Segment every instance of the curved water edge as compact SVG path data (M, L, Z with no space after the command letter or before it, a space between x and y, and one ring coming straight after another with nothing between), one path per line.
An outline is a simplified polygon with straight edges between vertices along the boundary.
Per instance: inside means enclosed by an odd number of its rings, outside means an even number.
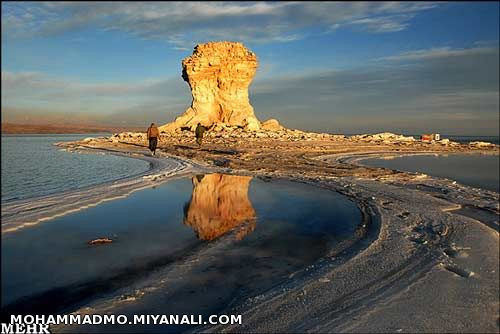
M439 170L439 163L444 164L438 160L435 164L432 160L426 165L419 167L412 165L409 167L392 167L390 162L384 163L385 160L397 160L400 164L404 164L403 158L408 157L427 157L440 159L449 157L456 159L462 157L482 155L488 158L494 156L499 157L499 151L453 152L435 152L431 151L425 152L404 152L382 151L380 152L363 152L348 154L324 155L316 158L317 160L332 161L364 167L389 169L394 171L431 179L440 180L446 183L450 183L454 184L458 182L463 187L468 187L478 189L482 191L490 191L498 193L499 187L497 173L491 174L487 183L483 178L485 173L481 173L475 178L473 172L467 173L466 169L455 171L444 172L443 170ZM496 168L498 171L498 160ZM494 163L489 160L489 164Z
M424 156L449 155L453 155L457 154L464 155L474 155L478 154L483 155L499 155L500 152L488 150L489 151L482 151L479 150L471 152L453 152L431 151L427 151L423 152L419 151L406 151L402 152L394 151L375 151L377 152L370 151L366 152L344 153L321 155L313 159L321 160L325 161L332 160L342 163L347 163L354 164L366 159L379 158L391 157L408 156ZM365 166L360 164L358 165Z
M394 179L394 184L354 177L309 179L304 176L296 176L294 180L307 183L337 191L354 199L372 220L364 238L348 247L345 253L339 248L338 253L320 260L311 267L306 268L286 282L258 295L230 305L225 314L242 314L245 320L243 326L218 326L200 329L211 331L300 331L313 330L321 332L355 331L373 331L381 310L375 306L381 303L403 306L425 299L442 310L451 310L462 307L463 299L452 298L469 292L473 296L484 295L483 291L494 291L491 295L487 294L475 310L463 315L476 331L497 330L496 319L490 320L491 313L487 308L488 303L497 301L498 291L498 257L485 252L481 247L498 247L498 231L483 228L476 218L456 214L452 211L465 205L498 210L498 193L454 185L441 179L433 178L421 179L409 184L427 184L428 188L409 188ZM455 323L451 321L443 323L441 317L431 317L424 323L414 323L412 319L398 318L401 328L411 328L423 331L456 331ZM346 159L341 162L350 163L363 156L357 155L336 155L333 159ZM480 239L479 246L467 247L467 238L471 233ZM129 295L117 303L133 301L137 296ZM427 310L416 306L413 310L423 316ZM370 153L370 159L385 152ZM432 288L444 284L447 288L442 290ZM116 304L106 302L100 306L108 305L114 309ZM415 295L411 286L420 286ZM318 159L331 159L333 156L323 156ZM393 298L403 293L406 298ZM241 172L247 175L257 175L251 172ZM455 291L446 296L441 293ZM356 322L344 320L356 318Z
M73 154L68 154L66 149L59 149L57 141L63 140L76 140L82 137L77 135L65 136L45 135L43 136L2 136L2 204L24 199L30 199L92 186L133 176L147 171L151 167L148 162L137 159L130 159L114 155L105 155L99 152L93 153L78 151Z
M163 160L134 154L129 157L147 160L152 164L152 169L138 177L130 177L125 180L111 182L73 192L68 192L54 196L47 196L40 200L40 204L26 203L21 204L30 205L29 210L31 219L36 219L35 223L55 218L117 198L122 198L137 190L151 187L167 181L199 173L202 168L181 160L179 169L174 171L167 167L168 174L162 173L164 169ZM339 266L348 261L377 238L380 221L377 217L376 209L365 201L359 200L351 194L347 193L341 188L337 189L305 180L287 178L255 176L266 182L270 180L277 181L282 180L299 182L333 191L348 197L360 211L362 218L357 227L354 234L331 247L324 256L315 260L313 264L297 271L290 275L291 280L277 283L266 288L267 293L272 294L294 288L298 285L303 284L335 266ZM65 201L73 197L78 200L79 204L74 210L67 210L56 212L46 211L40 214L39 210L48 208L42 204L61 205L61 201ZM101 312L115 307L123 302L123 296L119 296L115 299L104 299L97 302L91 309ZM162 287L156 283L141 287L141 298L145 292L150 293ZM22 227L33 225L24 223L16 226L11 219L9 228L2 232L15 231ZM112 197L106 196L101 192L110 187L120 190ZM226 306L228 307L238 306L246 296L242 295ZM93 204L81 205L82 197L90 200L100 193L101 199L93 198ZM196 257L208 250L202 249L196 252L196 247L192 256ZM228 237L219 239L218 244L223 244ZM34 299L29 304L37 305L40 301ZM18 204L17 210L28 208ZM105 153L124 155L118 152L107 152ZM134 185L134 189L128 189L126 185ZM11 209L1 213L15 212ZM229 234L239 233L237 229ZM140 296L133 296L134 301ZM48 296L40 296L41 300ZM68 300L73 299L68 294Z
M299 284L291 283L291 288L280 291L276 289L253 299L230 311L241 315L248 321L242 326L217 326L209 328L208 332L233 331L283 332L294 331L340 332L344 331L371 332L385 308L377 305L396 305L395 308L414 305L412 311L427 319L425 323L416 323L410 319L398 317L399 328L416 328L424 332L440 330L454 331L454 322L443 324L441 317L428 317L427 308L419 308L423 299L434 305L437 303L444 314L463 305L462 296L477 293L486 287L494 293L484 295L483 305L497 300L498 284L498 253L485 253L484 246L498 248L498 232L479 224L477 219L455 214L452 210L459 208L461 203L472 204L476 207L490 207L498 209L498 199L489 192L473 192L456 187L449 188L439 180L431 181L432 186L446 188L447 193L433 194L421 189L405 187L406 179L389 183L354 177L345 177L332 179L323 179L316 183L335 188L366 203L380 223L376 238L347 261L338 266L330 264L319 266L317 274ZM482 311L462 315L477 328L494 329L496 320L486 306ZM471 246L467 240L471 235L482 241ZM457 281L454 276L470 280ZM357 319L352 322L345 319ZM308 309L307 313L299 312ZM398 297L403 294L405 298Z
M475 214L461 215L452 210L467 206L480 210L491 208L494 212L498 212L498 193L452 184L436 178L416 179L415 184L427 184L429 189L411 188L395 180L395 186L374 180L364 180L351 177L310 179L303 175L284 178L336 191L351 198L371 221L363 237L346 248L319 260L290 279L258 295L232 304L225 310L225 314L242 314L246 320L243 326L219 326L198 328L193 330L223 331L299 331L303 330L330 331L369 331L376 322L378 311L374 306L389 301L397 305L402 301L393 297L403 293L415 301L423 298L434 303L441 290L429 294L425 288L413 296L410 287L419 284L430 288L446 284L447 288L441 291L456 291L457 296L462 296L464 287L452 279L453 275L465 278L480 277L481 283L471 280L464 283L472 294L472 300L483 288L497 293L488 294L481 302L484 307L462 316L479 328L495 328L496 319L490 319L491 312L486 308L488 301L496 302L498 293L498 254L493 256L476 247L467 247L467 238L471 233L481 240L479 244L498 248L498 220L495 227L482 228L484 220ZM439 328L454 331L453 321L444 327L440 317L429 318L424 327L419 327L423 331ZM462 306L463 300L450 298L448 294L439 299L447 302L439 306L441 310L451 310ZM444 283L436 279L440 271L452 276ZM345 321L346 317L366 320L364 325ZM416 328L410 318L406 328ZM406 319L398 319L404 327ZM426 313L427 309L414 309ZM264 176L273 178L280 174ZM259 175L247 171L247 175ZM432 196L421 197L424 193ZM305 309L309 312L299 312Z
M366 233L372 226L366 214L361 222L359 221L360 215L352 216L346 214L357 207L352 201L345 199L339 194L326 190L318 192L312 185L298 185L287 182L283 183L279 180L258 179L250 191L255 209L259 213L259 217L268 217L259 219L257 228L253 227L251 222L238 226L234 230L233 219L239 222L253 216L255 212L247 198L248 182L253 178L248 176L227 175L220 178L215 173L201 177L193 177L193 191L189 204L184 207L185 225L195 230L199 239L205 240L218 239L208 243L204 243L200 246L192 245L183 251L180 259L175 266L171 266L168 259L160 259L160 263L153 257L147 261L155 260L153 264L154 273L163 272L158 278L149 279L143 284L141 280L127 284L123 288L123 295L111 300L105 298L97 304L93 303L89 305L95 313L102 313L111 307L116 313L116 307L122 307L123 299L132 299L137 302L141 299L154 298L154 291L164 289L165 279L170 282L187 273L193 271L192 266L202 261L209 261L213 258L219 258L221 267L234 266L234 259L227 248L242 244L240 240L235 243L234 238L239 240L242 236L247 242L246 246L238 246L248 250L243 253L254 254L259 260L254 265L261 269L266 268L261 261L281 261L287 259L294 261L294 253L298 252L304 254L300 257L309 258L315 263L312 267L305 268L311 273L315 266L323 267L324 263L310 257L318 252L313 249L320 247L322 256L330 257L334 256L339 260L355 253L353 246L360 240L366 239ZM104 289L103 282L90 282L84 285L57 291L57 296L65 295L64 301L78 301L78 297L85 291L87 297L91 294L96 295L94 289ZM25 302L8 306L9 309L20 311L24 305L29 305L34 313L37 313L36 305L43 305L43 310L53 307L61 307L61 301L58 306L54 300L54 305L47 304L51 297L50 293L29 299L29 303ZM159 189L166 188L183 189L180 180L170 184L147 191L152 195L138 194L134 198L150 198L154 196L155 201L168 199ZM301 227L305 232L311 229L305 234L300 233L293 237L296 232L276 235L273 231L285 231L289 229L281 230L288 225L287 221L294 222L293 224ZM272 249L279 248L286 245L292 251L289 255L281 250L275 260L266 253ZM148 239L149 219L142 222L136 220L135 224L142 229L142 237ZM134 270L126 270L122 276L119 270L110 270L114 275L118 275L117 281L127 281ZM84 219L96 220L95 214L90 213L84 217L80 214L80 218L73 216L73 225L77 225ZM120 240L125 247L130 247L136 243L121 235L116 246L120 249ZM238 302L245 298L244 288L231 298L234 302ZM266 246L262 249L256 247L254 252L246 248L259 240L258 245ZM290 275L295 283L300 280L301 275L300 270ZM174 211L167 207L162 210L176 220ZM215 225L219 225L221 230L214 235L211 229ZM226 219L219 224L211 218L220 218L219 213ZM335 208L341 207L350 202L349 209L342 209L348 211L341 211ZM118 218L120 226L126 227L129 223ZM138 249L146 255L145 245L139 245ZM289 206L290 202L295 203L294 207L283 211L283 207ZM243 261L244 267L248 266L252 268L252 262ZM354 222L357 226L352 236L351 227ZM313 238L306 243L300 240L308 235L308 239ZM101 249L107 253L112 251L114 247ZM9 241L11 245L18 238L14 236ZM297 249L299 245L307 246L308 243L310 246L303 249ZM277 284L271 284L270 289L277 289ZM217 205L218 210L214 211L211 205ZM307 215L302 217L299 213L303 211ZM120 208L124 205L128 208L132 205L124 203ZM80 230L78 226L74 226L69 228ZM229 261L226 265L224 260L229 256ZM304 199L303 208L298 208ZM159 219L165 226L164 218ZM273 272L273 270L264 270L263 275L268 271ZM324 241L331 238L332 243ZM349 236L343 235L349 230ZM220 233L227 233L227 235L220 236ZM163 229L155 234L165 232ZM205 223L208 217L210 224ZM292 268L297 268L297 262ZM130 269L136 269L134 264ZM176 197L179 190L175 190ZM336 234L343 230L343 234ZM269 248L270 244L277 244ZM287 254L283 259L279 260L285 254ZM134 292L141 292L136 296ZM50 231L56 229L55 225ZM132 197L128 201L132 203ZM60 219L59 224L64 223ZM189 295L187 291L182 293ZM290 199L284 202L285 198ZM236 267L241 268L237 263ZM193 272L198 273L199 269ZM277 203L282 203L276 207ZM215 212L215 217L211 216ZM96 229L100 231L102 227ZM320 235L324 235L316 240ZM248 274L252 274L246 269ZM112 207L117 208L116 204ZM108 294L102 294L103 297ZM155 216L154 212L150 213Z
M499 176L500 170L500 160L498 154L477 154L473 155L469 154L438 154L434 155L418 155L407 156L401 155L387 156L380 158L372 158L359 161L366 166L392 169L398 171L419 172L434 177L448 179L470 187L479 188L491 191L500 192Z
M126 197L132 192L153 186L175 177L179 177L192 171L197 166L182 159L174 157L166 157L166 159L160 159L137 153L132 154L119 151L81 147L79 150L91 153L111 154L122 157L144 160L150 163L150 168L142 173L90 186L34 198L17 200L2 204L1 212L2 222L2 234L15 231L28 226L32 226L42 222L87 208L95 206L103 202Z
M464 184L448 178L434 175L430 175L420 172L392 169L400 173L380 178L378 181L411 190L417 190L421 193L440 199L445 199L454 204L443 210L456 214L459 214L473 219L497 232L500 230L498 212L500 208L499 193L493 190L473 186L469 184ZM441 156L440 152L404 152L382 151L380 152L363 152L342 154L326 155L319 156L315 158L326 162L336 161L336 162L377 169L382 168L390 169L391 168L366 165L361 162L367 159L379 159L410 156ZM483 151L475 152L456 152L457 155L465 154L472 155L482 154L486 156L498 156L499 152ZM444 155L450 155L449 152Z
M213 172L231 173L231 169L216 167L207 168L187 159L174 156L162 155L158 158L142 153L136 153L117 150L80 145L76 150L86 153L95 154L107 154L146 161L150 163L150 168L142 173L89 186L34 198L17 200L2 204L1 211L2 225L2 234L11 232L43 222L95 206L107 201L125 198L133 192L158 185L169 180L180 178L191 174ZM246 173L242 171L238 175L248 175L259 176L259 173ZM304 182L299 178L285 178L291 181ZM356 198L349 195L343 194L350 197L356 203ZM342 189L336 190L343 195ZM311 184L319 186L316 182Z
M16 200L2 205L2 233L12 232L24 227L29 226L87 208L109 200L123 198L132 192L159 184L170 179L197 172L203 173L210 170L214 172L228 172L227 169L213 167L209 168L198 165L189 160L171 156L165 156L159 159L140 153L132 153L109 149L102 149L81 145L77 150L89 153L110 154L118 156L143 160L150 163L150 169L137 175L132 175L121 179L105 182L100 184L31 199ZM347 154L325 155L317 157L315 159L327 161L331 159L344 163L356 164L366 159L399 155L435 155L439 152L406 152L402 153L388 152L361 152L354 154ZM253 175L259 175L259 173L249 173ZM301 180L297 177L291 179ZM485 154L493 154L489 151Z

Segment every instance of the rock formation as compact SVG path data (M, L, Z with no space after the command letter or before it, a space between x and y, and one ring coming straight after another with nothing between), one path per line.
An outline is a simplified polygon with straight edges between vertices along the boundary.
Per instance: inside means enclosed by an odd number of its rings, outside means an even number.
M211 174L207 175L193 177L193 191L191 199L185 211L184 219L184 223L194 229L199 239L206 240L212 240L224 234L230 230L240 225L242 227L236 232L236 237L239 241L246 235L254 230L256 222L256 213L248 197L248 188L252 177L217 174Z
M161 126L160 131L171 131L181 128L194 128L198 122L205 126L211 126L218 123L233 126L240 126L251 131L260 129L260 123L255 116L253 108L249 103L248 88L256 72L258 64L256 55L245 47L242 43L230 42L211 42L204 44L198 44L195 48L193 54L182 61L183 70L182 75L184 79L190 86L193 98L191 106L184 114L176 118L174 122Z
M277 131L284 130L284 129L276 119L270 119L266 121L261 123L262 130L263 129L273 131Z
M365 141L370 142L377 142L377 141L390 143L388 142L413 142L417 140L413 137L409 136L400 135L388 132L383 132L385 133L371 134L356 135L349 137L353 140Z
M478 141L474 141L469 143L470 146L480 147L484 147L495 146L495 144L488 142Z

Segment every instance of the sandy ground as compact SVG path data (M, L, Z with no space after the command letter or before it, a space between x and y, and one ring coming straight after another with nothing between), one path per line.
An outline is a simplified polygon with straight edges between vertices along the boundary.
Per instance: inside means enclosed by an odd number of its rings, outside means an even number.
M357 159L387 154L450 153L454 152L498 154L498 147L475 147L468 145L445 145L440 143L363 141L331 136L293 141L276 138L207 138L202 148L198 148L191 136L162 137L156 157L151 158L144 139L131 137L127 139L104 138L60 145L71 151L125 154L153 161L156 167L141 177L141 182L129 181L115 185L119 190L114 193L107 184L100 191L103 199L119 193L124 194L188 173L219 172L290 179L334 190L354 198L366 215L367 221L357 241L335 251L300 275L293 276L281 286L249 300L243 300L226 310L224 314L243 314L243 325L196 328L196 332L489 332L499 332L499 237L498 233L499 193L467 187L448 180L434 178L421 174L358 166ZM28 217L23 207L13 208L2 208L2 220L6 217L11 230L55 216L55 211ZM178 165L174 173L164 171L161 161L165 157L174 158ZM65 211L78 209L79 203L75 200ZM96 197L89 193L87 205L97 205L90 199ZM58 204L57 199L52 202L55 210Z

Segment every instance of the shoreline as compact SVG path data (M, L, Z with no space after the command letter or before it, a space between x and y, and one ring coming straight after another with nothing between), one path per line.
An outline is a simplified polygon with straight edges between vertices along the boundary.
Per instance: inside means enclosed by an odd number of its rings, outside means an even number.
M104 202L127 197L132 193L164 182L175 177L182 177L185 173L190 173L195 166L174 157L168 159L176 164L174 168L164 161L145 156L117 151L113 152L108 150L87 150L83 147L79 150L94 154L98 153L105 154L112 154L118 156L143 160L150 163L150 168L143 172L125 177L89 186L37 197L11 201L2 204L2 234L16 231L25 227L33 226L39 223L92 207Z
M489 189L462 183L459 181L451 178L440 176L427 174L423 172L385 167L377 167L364 163L365 160L373 159L384 160L391 160L394 158L399 158L411 156L426 156L471 155L499 156L498 152L485 151L477 152L440 152L438 151L434 152L428 151L430 152L406 152L402 153L394 152L379 152L375 153L371 152L355 154L356 155L328 155L315 158L326 162L330 161L350 164L361 167L389 169L400 173L404 173L417 176L418 177L425 177L438 179L442 182L450 182L453 184L458 183L463 186L466 186L470 188L488 192L499 193Z
M178 165L171 170L164 160L142 153L120 149L114 149L85 145L85 140L81 142L61 142L53 144L71 152L75 151L92 154L109 154L117 156L142 160L150 163L150 168L144 172L97 184L84 187L42 196L11 201L2 204L2 222L2 234L15 231L24 227L35 225L39 223L92 207L104 202L127 197L131 193L166 182L170 180L200 173L226 173L238 175L265 176L265 173L256 173L244 170L234 171L219 167L203 165L182 157L169 155L162 155ZM357 167L363 167L372 169L377 168L362 164L363 160L373 158L383 158L387 156L408 156L446 154L476 154L497 155L497 152L487 151L455 152L429 151L424 152L414 151L400 152L388 151L370 152L363 152L320 155L312 159L330 163L350 164ZM394 170L398 173L429 177L428 175L417 172ZM283 178L291 181L304 182L292 176ZM69 197L77 200L70 203L66 202ZM434 177L444 182L451 180ZM482 191L491 191L485 189L477 188Z
M498 214L498 193L470 187L417 173L401 172L357 165L354 163L364 154L376 155L413 153L408 150L401 152L399 145L395 145L385 152L379 144L356 143L357 147L349 152L345 152L345 140L334 146L344 152L329 154L323 149L326 145L308 143L314 150L294 147L289 143L270 143L256 140L235 148L209 141L205 150L194 150L189 142L160 147L161 156L178 158L186 164L184 168L170 175L151 175L151 182L133 191L191 173L200 172L214 172L261 177L282 178L326 188L343 194L366 206L371 218L378 222L379 229L370 242L346 259L333 255L277 288L246 300L241 300L226 310L225 314L243 314L243 326L221 326L194 328L195 331L221 332L248 331L282 332L287 331L355 331L473 331L498 332L497 314L498 278L498 225L477 224L483 219L476 213L490 210L492 215ZM65 143L66 148L81 150L124 150L132 154L145 148L137 143L91 141L85 145L81 143ZM466 150L462 146L458 149L413 152L417 154L462 153ZM467 206L474 207L469 217L455 212ZM406 316L408 311L426 321L418 323ZM464 305L475 305L463 312ZM469 150L477 154L483 150ZM376 149L369 151L370 145Z
M30 124L20 123L2 122L1 127L2 135L34 135L39 134L39 135L62 134L81 134L106 133L110 134L122 131L140 131L143 126L112 126L114 125L107 126L87 124L70 124L72 125L64 124Z

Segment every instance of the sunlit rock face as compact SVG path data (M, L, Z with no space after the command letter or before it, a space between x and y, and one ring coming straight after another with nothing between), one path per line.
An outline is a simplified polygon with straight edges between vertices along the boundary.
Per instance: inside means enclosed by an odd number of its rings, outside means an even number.
M260 127L260 123L255 116L253 108L249 101L248 88L256 72L258 65L257 57L241 43L233 42L212 42L203 44L198 44L195 48L193 54L182 61L184 80L188 82L192 92L193 100L190 108L173 122L160 127L160 131L172 131L176 129L187 127L193 129L199 122L206 127L218 123L234 126L241 126L251 131L257 131Z
M275 119L270 119L261 123L261 128L265 130L275 131L279 131L284 130L284 127L280 125L280 123Z
M212 240L224 234L237 226L241 225L241 227L236 233L236 237L239 241L246 235L254 230L256 222L256 213L248 197L248 189L252 177L216 174L208 174L210 175L192 177L193 190L191 199L185 211L184 223L194 229L199 239L206 240Z

